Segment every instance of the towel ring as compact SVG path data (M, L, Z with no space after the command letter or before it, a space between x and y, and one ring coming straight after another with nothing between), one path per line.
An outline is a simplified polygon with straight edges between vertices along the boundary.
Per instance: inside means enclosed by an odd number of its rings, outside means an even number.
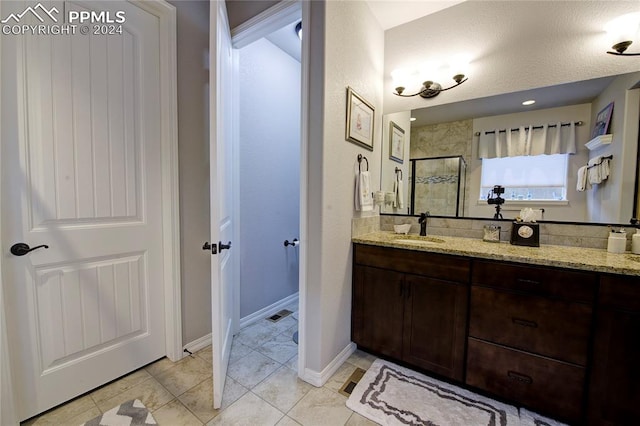
M400 180L404 179L403 178L403 173L401 169L397 167L396 166L395 171L396 175L400 174Z
M361 164L362 160L366 161L366 165L367 165L366 171L369 171L369 166L368 159L361 154L358 154L357 161L358 159L359 167L359 171L361 171Z

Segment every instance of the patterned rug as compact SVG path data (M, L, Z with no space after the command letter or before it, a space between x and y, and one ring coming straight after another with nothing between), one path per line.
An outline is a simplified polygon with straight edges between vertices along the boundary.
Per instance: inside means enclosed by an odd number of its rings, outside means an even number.
M124 403L85 423L84 426L137 426L158 425L149 411L140 400L135 399Z
M450 425L481 426L516 426L520 424L530 426L561 426L562 424L539 416L534 413L524 410L523 423L516 407L501 403L458 387L415 372L386 361L378 359L371 366L356 386L346 403L349 408L377 423L387 426L398 425L413 425L446 426Z

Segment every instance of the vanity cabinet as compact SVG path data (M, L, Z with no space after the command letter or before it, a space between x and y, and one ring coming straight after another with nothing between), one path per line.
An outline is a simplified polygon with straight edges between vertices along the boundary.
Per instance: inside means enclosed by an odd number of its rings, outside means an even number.
M602 275L600 284L591 377L589 389L589 400L588 413L589 425L628 425L640 423L640 277Z
M471 264L467 258L355 244L354 252L352 322L352 340L360 346L373 352L403 361L419 368L459 381L463 381L468 297L468 278Z
M528 266L480 260L474 260L472 268L469 335L466 384L502 397L517 401L535 410L575 422L581 419L595 295L598 281L596 274L543 267Z

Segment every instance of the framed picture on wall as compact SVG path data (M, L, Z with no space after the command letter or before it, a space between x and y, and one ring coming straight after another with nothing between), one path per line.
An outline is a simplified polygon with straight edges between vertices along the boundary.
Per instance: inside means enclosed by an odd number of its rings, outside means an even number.
M389 158L402 164L404 160L404 131L402 128L392 121L390 121L389 126Z
M610 104L609 104L599 112L596 118L596 122L593 129L592 135L592 139L598 136L603 135L608 133L614 104L612 101Z
M347 108L346 131L346 140L350 141L373 151L373 140L374 118L375 109L372 105L354 91L351 87L347 87Z

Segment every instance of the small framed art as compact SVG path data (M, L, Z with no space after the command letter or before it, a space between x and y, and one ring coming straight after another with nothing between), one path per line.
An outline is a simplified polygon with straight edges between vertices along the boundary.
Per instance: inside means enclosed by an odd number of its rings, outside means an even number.
M347 108L346 131L346 140L350 141L373 151L373 142L374 118L375 110L373 106L354 91L351 87L347 87Z
M390 121L389 126L389 158L402 164L404 160L404 131L402 128L392 121Z
M611 102L598 113L591 137L594 138L601 135L607 134L609 130L610 123L614 104L615 103Z

